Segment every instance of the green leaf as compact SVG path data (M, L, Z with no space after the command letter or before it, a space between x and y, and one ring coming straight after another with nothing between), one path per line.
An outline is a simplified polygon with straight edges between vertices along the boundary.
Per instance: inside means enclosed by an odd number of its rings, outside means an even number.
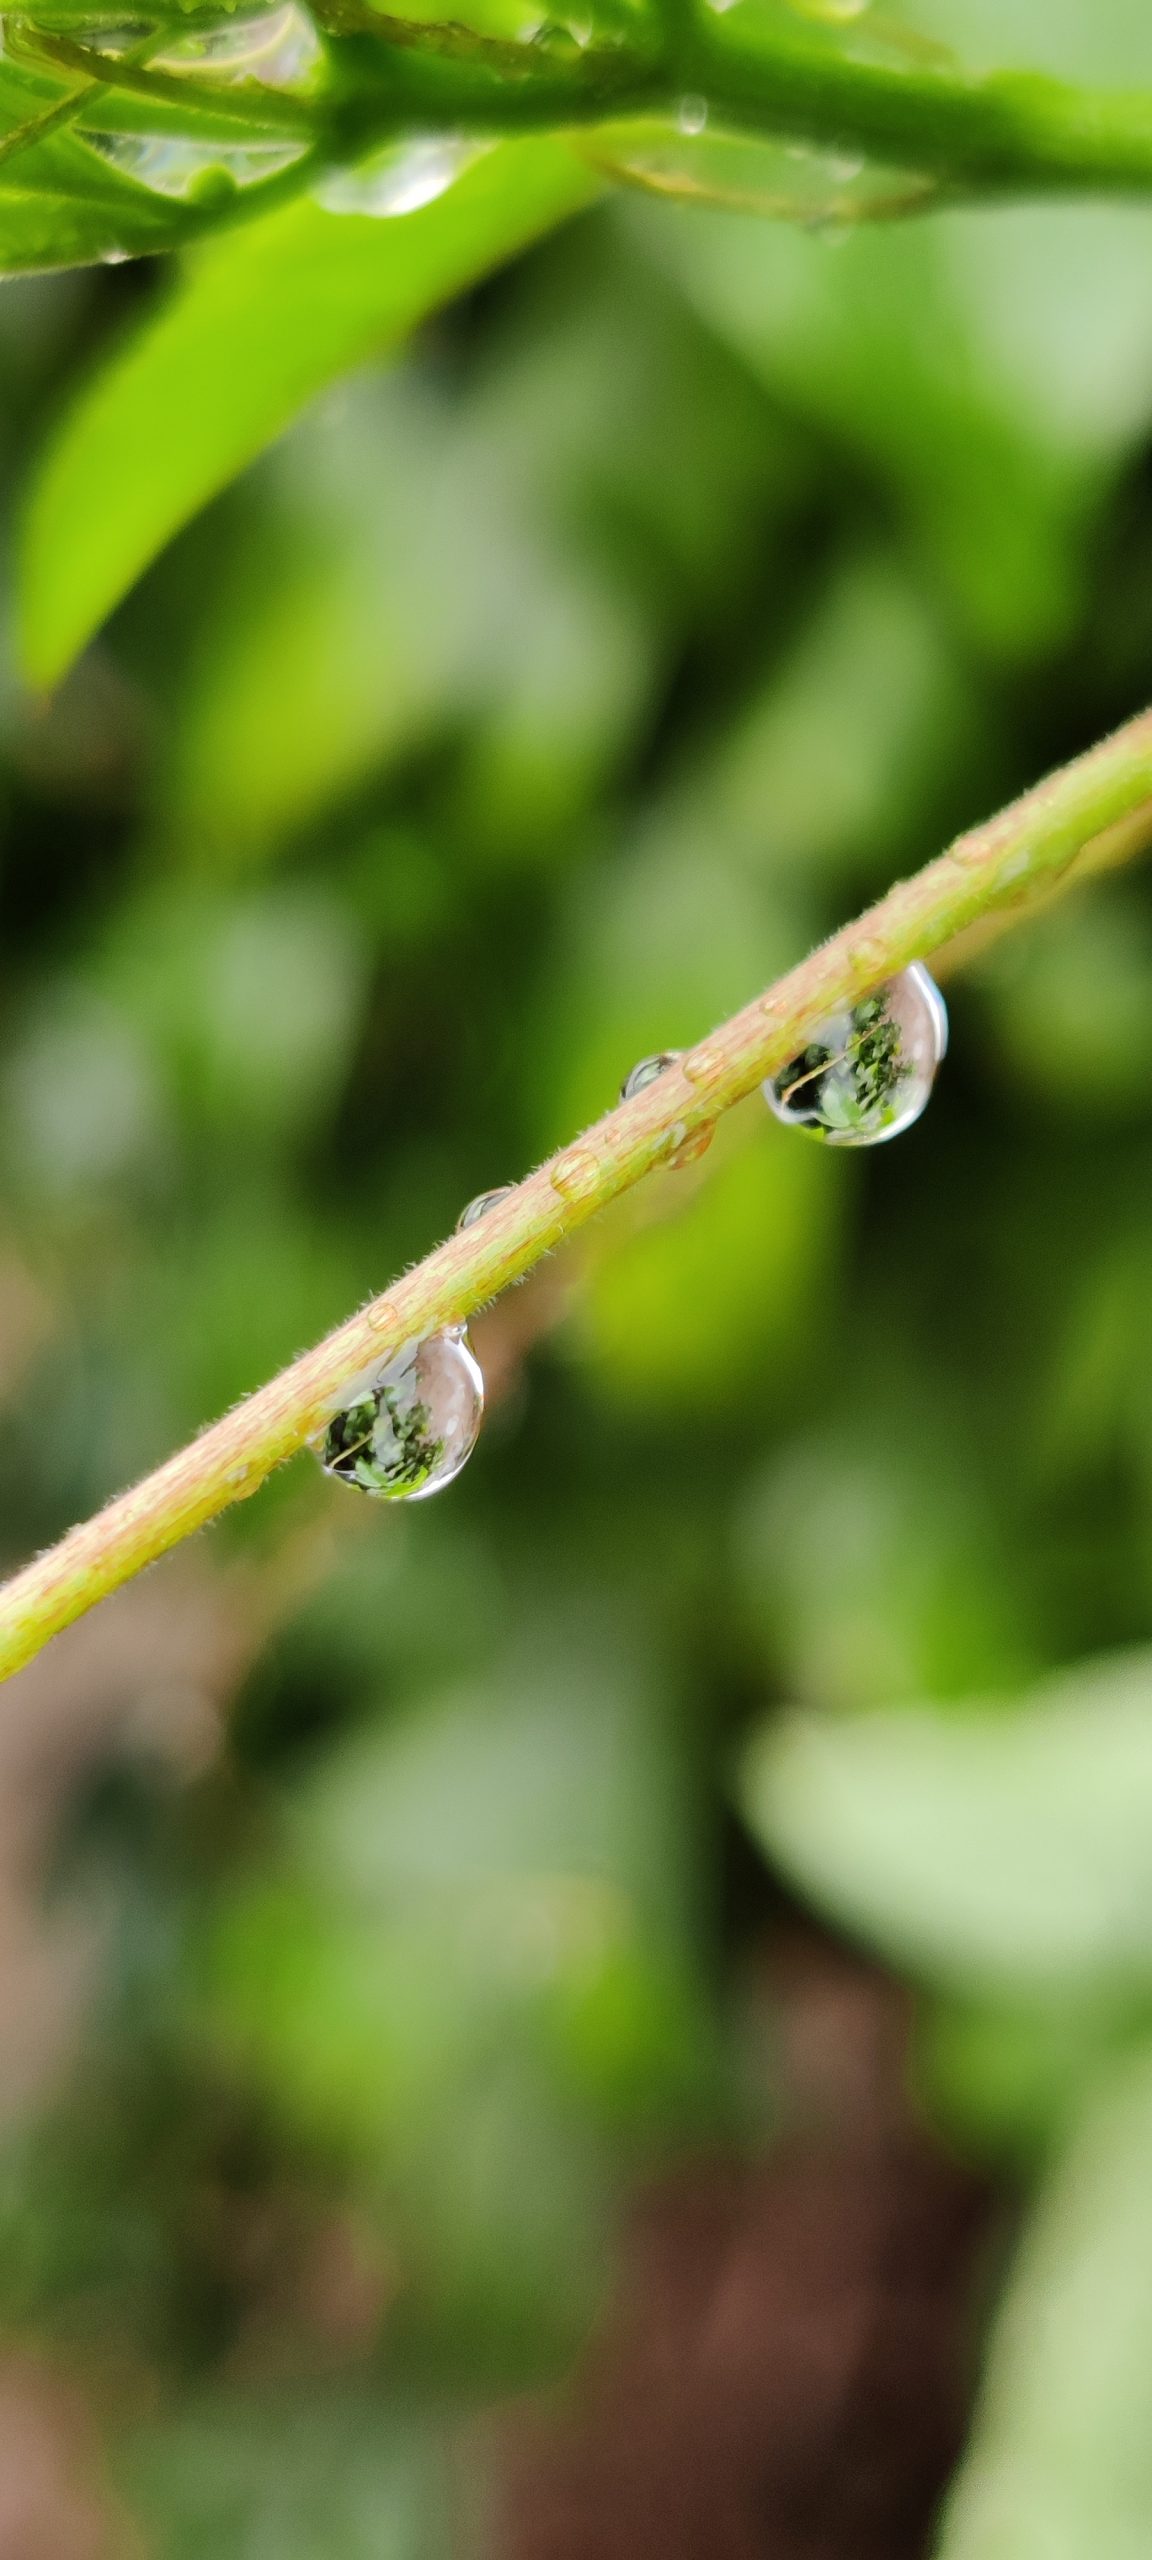
M939 2560L1079 2560L1089 2552L1105 2560L1141 2560L1152 2543L1152 2437L1148 2424L1149 2377L1152 2372L1152 2184L1147 2173L1152 2136L1152 2068L1146 2051L1119 2067L1092 2097L1028 2234L997 2325L973 2441L951 2496L936 2549Z
M367 2560L386 2550L390 2560L446 2560L456 2544L451 2522L453 2500L447 2441L426 2415L383 2396L317 2388L193 2396L129 2429L113 2446L111 2467L130 2504L149 2531L149 2545L171 2560L194 2560L209 2549L220 2560L254 2560L275 2546L299 2560Z
M25 516L21 580L23 661L33 683L54 684L115 604L178 528L271 441L327 382L399 341L425 314L596 196L599 182L563 145L527 140L489 152L442 200L403 218L384 221L327 213L308 201L293 205L197 254L171 302L114 359L67 417L31 488Z
M888 1712L845 1723L792 1713L766 1730L747 1759L742 1796L751 1825L776 1861L816 1902L927 1979L969 1991L1048 1993L1076 1986L1135 1991L1152 1981L1152 1655L1142 1652L1088 1666L1051 1683L1018 1714Z

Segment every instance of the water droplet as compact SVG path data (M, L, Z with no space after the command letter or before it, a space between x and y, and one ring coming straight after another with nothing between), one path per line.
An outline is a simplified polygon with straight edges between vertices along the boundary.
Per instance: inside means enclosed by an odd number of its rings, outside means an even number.
M235 146L226 143L175 136L88 131L84 138L106 159L152 192L179 199L201 202L251 186L287 168L302 156L307 146L301 139Z
M400 1334L402 1327L399 1312L394 1303L386 1299L381 1299L370 1304L364 1311L368 1323L373 1331L394 1339Z
M130 252L118 247L110 246L99 251L99 262L109 266L115 266L129 262Z
M576 1146L570 1149L556 1160L550 1169L550 1178L554 1188L566 1198L575 1200L589 1196L597 1189L600 1179L600 1163L596 1154L589 1148Z
M833 1145L860 1147L884 1142L911 1126L924 1110L947 1045L947 1016L943 998L927 970L919 962L884 983L874 993L831 1014L815 1031L805 1048L761 1088L777 1119Z
M581 48L574 28L569 24L550 19L542 22L534 30L531 41L534 46L546 51L555 57L571 57L577 54Z
M706 1090L721 1081L727 1070L729 1062L725 1052L718 1044L705 1040L684 1055L682 1062L683 1073L689 1082Z
M708 107L706 99L702 95L690 94L681 98L677 118L679 132L686 136L698 136L704 132L708 122Z
M461 1326L407 1344L384 1368L366 1371L356 1382L349 1401L313 1445L326 1472L383 1500L422 1500L445 1488L460 1473L475 1444L483 1417L484 1389L481 1372Z
M182 36L163 53L155 56L151 67L173 75L183 72L228 83L248 79L267 87L289 88L303 84L320 62L320 44L310 20L293 0L287 0L287 5L224 19Z
M645 1090L681 1058L682 1052L677 1049L651 1055L638 1062L630 1071L620 1088L620 1102L628 1102Z
M841 226L900 213L926 201L936 190L936 181L925 173L878 163L849 161L846 155L703 128L690 117L705 101L685 98L676 123L653 118L601 125L578 145L585 157L608 175L662 195L792 219L808 227Z
M398 217L418 210L440 198L476 159L493 146L489 142L432 136L412 139L400 145L390 145L354 167L329 173L314 190L315 198L328 212L383 218Z
M715 1131L715 1123L707 1123L689 1134L683 1122L677 1122L668 1134L664 1161L668 1169L679 1170L698 1160L710 1147Z
M506 1185L478 1195L468 1202L456 1221L456 1231L464 1231L472 1227L494 1207L512 1195L515 1185Z

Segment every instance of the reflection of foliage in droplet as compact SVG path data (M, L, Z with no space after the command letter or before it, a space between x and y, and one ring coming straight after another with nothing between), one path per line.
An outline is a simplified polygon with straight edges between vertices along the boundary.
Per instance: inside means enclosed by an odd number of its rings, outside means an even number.
M864 1119L881 1112L890 1104L901 1081L905 1065L900 1029L892 1017L886 992L882 992L865 999L853 1008L848 1052L857 1105Z
M891 1011L886 988L866 998L852 1008L842 1047L814 1041L792 1059L774 1080L774 1092L786 1111L804 1125L836 1131L869 1132L882 1128L891 1115L895 1097L908 1069L900 1029Z
M420 1399L406 1400L394 1385L384 1384L336 1417L329 1426L324 1445L324 1462L332 1471L351 1478L369 1490L410 1493L426 1483L444 1458L444 1442L433 1432L430 1407Z

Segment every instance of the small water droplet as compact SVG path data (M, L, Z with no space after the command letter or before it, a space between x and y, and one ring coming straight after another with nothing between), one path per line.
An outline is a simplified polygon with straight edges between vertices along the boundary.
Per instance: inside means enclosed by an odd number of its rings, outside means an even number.
M456 1221L456 1231L465 1231L482 1219L491 1209L512 1195L514 1185L505 1185L478 1195L468 1202Z
M947 1014L942 996L927 970L917 962L853 1005L840 1008L820 1024L803 1050L761 1088L776 1118L832 1145L859 1147L885 1142L912 1125L924 1110L947 1045Z
M678 130L687 137L698 136L704 132L708 122L708 107L706 99L701 95L693 93L684 96L680 101L677 118Z
M109 266L116 266L129 262L130 252L118 247L110 246L101 250L99 254L99 262Z
M680 1061L682 1054L679 1050L668 1050L642 1059L629 1071L620 1088L620 1102L628 1102L645 1090L671 1067Z
M683 1169L703 1156L710 1146L715 1132L714 1123L708 1123L688 1134L684 1122L677 1122L668 1134L667 1149L664 1159L667 1168L673 1170Z
M706 1089L718 1083L726 1073L729 1062L723 1049L715 1043L705 1040L683 1055L682 1069L686 1079L694 1085Z
M484 1412L483 1377L461 1326L407 1344L393 1360L357 1380L348 1402L313 1445L326 1472L383 1500L422 1500L447 1487L461 1471L475 1445Z
M152 192L187 201L207 201L218 193L223 197L279 173L303 156L307 144L297 139L240 146L176 136L87 131L84 138L108 161Z
M364 1312L372 1330L394 1340L401 1330L401 1320L398 1311L393 1302L382 1299L371 1303Z
M315 198L327 212L383 218L398 217L421 209L441 197L476 159L493 146L487 142L431 135L388 146L352 168L329 173L314 190Z
M549 19L540 23L533 33L531 41L536 46L559 58L574 56L581 49L574 28L569 24Z
M565 1198L577 1200L591 1195L599 1185L601 1170L599 1158L590 1148L576 1146L570 1149L556 1160L550 1169L550 1178L554 1188Z

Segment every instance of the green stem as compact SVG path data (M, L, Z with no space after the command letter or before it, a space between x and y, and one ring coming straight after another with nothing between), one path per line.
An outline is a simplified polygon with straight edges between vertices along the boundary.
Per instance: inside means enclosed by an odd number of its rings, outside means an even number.
M969 75L946 59L876 60L844 35L822 37L774 18L751 43L710 11L672 5L644 47L591 46L574 64L550 65L530 48L497 45L457 27L425 30L408 21L375 17L361 0L323 0L318 14L355 70L345 108L359 145L396 127L397 119L496 133L590 124L613 117L673 109L686 93L701 98L715 124L872 157L928 173L952 193L971 194L1070 191L1146 192L1152 188L1152 94L1086 91L1033 74Z
M35 33L40 58L98 79L104 92L122 91L248 129L308 133L322 157L339 163L411 128L497 135L587 126L638 114L671 113L686 94L698 97L716 125L880 160L924 173L950 194L978 196L1066 191L1146 193L1152 189L1152 94L1084 91L1035 74L969 75L945 58L881 59L846 31L817 33L779 15L765 20L754 42L690 0L665 0L645 39L633 46L600 44L563 63L539 47L498 42L451 23L426 25L374 12L363 0L318 0L316 19L330 38L332 88L312 99L296 99L252 81L234 90L144 69L129 56L115 61L70 37ZM61 102L60 121L88 106Z
M338 1411L352 1377L394 1356L404 1343L467 1317L584 1225L591 1217L796 1055L832 1010L856 1000L915 959L1016 922L1103 861L1127 858L1152 840L1152 715L1151 710L947 850L690 1051L633 1100L616 1108L520 1184L477 1223L451 1238L312 1351L0 1589L0 1677L15 1671L72 1620L232 1503L246 1497Z
M685 84L702 93L722 118L759 131L770 120L796 137L929 170L956 190L985 193L1009 189L1146 189L1152 185L1152 94L1089 92L1034 74L1001 73L980 78L932 60L901 67L870 61L830 47L818 54L805 42L777 36L761 47L740 43L721 22L697 23L679 61Z

